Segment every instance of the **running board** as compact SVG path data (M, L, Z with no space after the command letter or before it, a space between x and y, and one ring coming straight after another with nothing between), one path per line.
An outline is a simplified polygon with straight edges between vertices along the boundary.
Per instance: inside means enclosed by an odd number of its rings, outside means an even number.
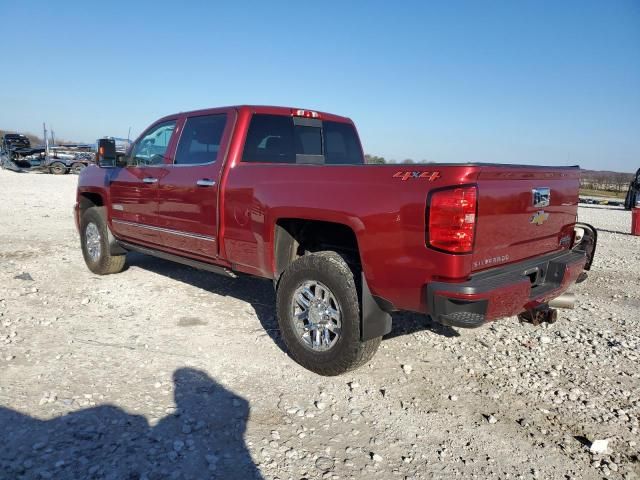
M237 275L232 271L226 268L191 259L157 250L128 243L128 242L119 241L120 246L126 250L133 251L178 263L192 267L197 269L211 272L232 278L237 278Z

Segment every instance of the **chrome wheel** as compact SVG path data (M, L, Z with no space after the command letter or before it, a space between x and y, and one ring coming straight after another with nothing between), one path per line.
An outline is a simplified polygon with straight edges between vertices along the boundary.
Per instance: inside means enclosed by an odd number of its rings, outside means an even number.
M341 310L338 302L330 290L320 282L314 281L305 281L294 292L292 303L292 310L295 328L306 347L316 351L325 351L331 349L337 342L341 333Z
M99 230L95 223L88 223L85 229L85 240L86 248L88 255L92 261L96 262L99 260L101 253L101 238Z

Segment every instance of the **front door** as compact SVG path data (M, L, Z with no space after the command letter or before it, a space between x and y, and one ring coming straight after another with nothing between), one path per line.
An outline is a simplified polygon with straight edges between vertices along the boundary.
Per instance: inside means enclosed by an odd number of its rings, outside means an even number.
M167 166L167 173L159 181L158 196L159 222L161 241L164 246L179 253L185 253L213 259L218 255L217 232L219 179L236 111L218 110L204 114L196 114L186 117L176 149L173 164Z
M111 214L111 224L112 230L117 237L138 243L161 244L157 227L158 217L158 185L161 178L167 174L167 164L165 163L171 147L176 125L176 120L169 120L153 126L148 129L132 147L126 159L126 167L113 169L110 180Z

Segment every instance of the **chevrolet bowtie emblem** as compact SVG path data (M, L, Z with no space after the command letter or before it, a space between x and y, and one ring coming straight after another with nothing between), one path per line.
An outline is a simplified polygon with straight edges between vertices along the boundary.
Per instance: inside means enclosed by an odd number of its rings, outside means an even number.
M546 222L549 217L549 213L543 212L545 211L541 210L534 214L530 219L530 223L537 225L541 225L545 222Z

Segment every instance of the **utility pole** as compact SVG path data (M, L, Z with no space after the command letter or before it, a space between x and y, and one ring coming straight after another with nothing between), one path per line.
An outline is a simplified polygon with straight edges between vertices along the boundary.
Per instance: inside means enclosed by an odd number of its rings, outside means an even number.
M130 143L130 137L131 127L129 127L127 139L127 143Z
M56 145L55 140L54 132L52 128L51 133L51 142L52 146L55 146Z
M43 130L45 145L45 156L48 157L49 155L49 142L47 134L46 124L43 121Z

